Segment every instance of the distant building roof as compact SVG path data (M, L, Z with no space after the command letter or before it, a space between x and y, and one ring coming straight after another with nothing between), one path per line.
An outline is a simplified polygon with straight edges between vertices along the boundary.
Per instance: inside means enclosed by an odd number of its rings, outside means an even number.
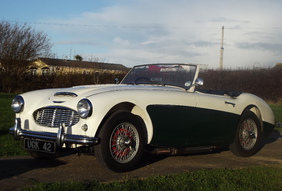
M87 68L100 69L109 70L113 70L128 71L129 69L123 65L121 64L117 64L98 62L82 61L72 60L62 59L44 58L37 58L37 60L39 60L49 66L68 67Z

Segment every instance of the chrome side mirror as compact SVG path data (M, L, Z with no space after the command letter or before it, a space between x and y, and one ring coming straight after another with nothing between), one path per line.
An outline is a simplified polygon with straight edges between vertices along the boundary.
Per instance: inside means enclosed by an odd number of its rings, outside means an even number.
M201 78L197 78L195 82L195 86L202 86L204 84L204 80Z
M197 78L194 84L193 85L191 81L189 81L185 82L185 86L191 88L191 87L202 86L204 84L204 80L201 78Z
M186 83L185 81L185 87L189 87L193 84L192 83L191 81L187 81Z

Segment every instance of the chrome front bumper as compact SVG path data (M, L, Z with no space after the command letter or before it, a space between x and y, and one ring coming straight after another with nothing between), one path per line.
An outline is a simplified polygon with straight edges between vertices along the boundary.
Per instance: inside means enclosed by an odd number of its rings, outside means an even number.
M99 138L95 137L91 137L80 135L74 135L66 134L64 128L65 130L64 124L60 125L59 130L58 128L58 133L42 132L37 132L33 131L25 130L21 128L21 121L18 117L15 120L15 125L11 128L9 129L9 133L14 135L14 138L18 140L18 139L23 138L30 138L43 140L56 142L58 147L62 147L63 143L86 145L94 145L99 143Z

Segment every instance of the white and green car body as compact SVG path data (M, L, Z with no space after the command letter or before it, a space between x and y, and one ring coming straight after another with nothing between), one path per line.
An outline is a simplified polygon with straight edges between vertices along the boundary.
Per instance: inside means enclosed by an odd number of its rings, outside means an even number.
M39 90L18 95L13 101L12 106L16 114L15 126L10 129L10 133L14 134L15 138L23 140L25 148L36 158L57 156L58 152L67 149L89 148L89 151L93 151L103 166L115 171L126 171L135 168L141 159L144 150L166 152L175 154L180 151L198 148L216 148L222 146L228 146L235 155L242 156L250 156L258 152L261 147L262 139L271 133L275 124L274 115L268 104L256 96L248 93L242 93L218 91L196 91L196 86L200 86L203 82L198 76L200 66L188 64L151 64L137 66L132 69L120 84L94 85L81 86L68 88Z

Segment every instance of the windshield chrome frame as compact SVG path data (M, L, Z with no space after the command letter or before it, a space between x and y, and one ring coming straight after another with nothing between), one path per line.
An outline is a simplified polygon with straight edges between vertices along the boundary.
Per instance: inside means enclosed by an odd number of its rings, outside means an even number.
M127 74L120 83L121 84L128 84L139 85L139 84L135 83L134 81L129 83L129 82L124 83L126 82L125 81L132 72L133 71L137 68L143 67L156 66L176 66L188 66L195 67L195 70L193 75L191 78L191 85L187 87L175 84L165 84L151 83L153 84L147 83L140 83L140 86L141 85L162 86L170 86L179 87L185 89L185 90L194 91L193 84L195 84L195 81L198 75L199 71L198 65L194 64L176 63L156 63L154 64L146 64L134 66Z

